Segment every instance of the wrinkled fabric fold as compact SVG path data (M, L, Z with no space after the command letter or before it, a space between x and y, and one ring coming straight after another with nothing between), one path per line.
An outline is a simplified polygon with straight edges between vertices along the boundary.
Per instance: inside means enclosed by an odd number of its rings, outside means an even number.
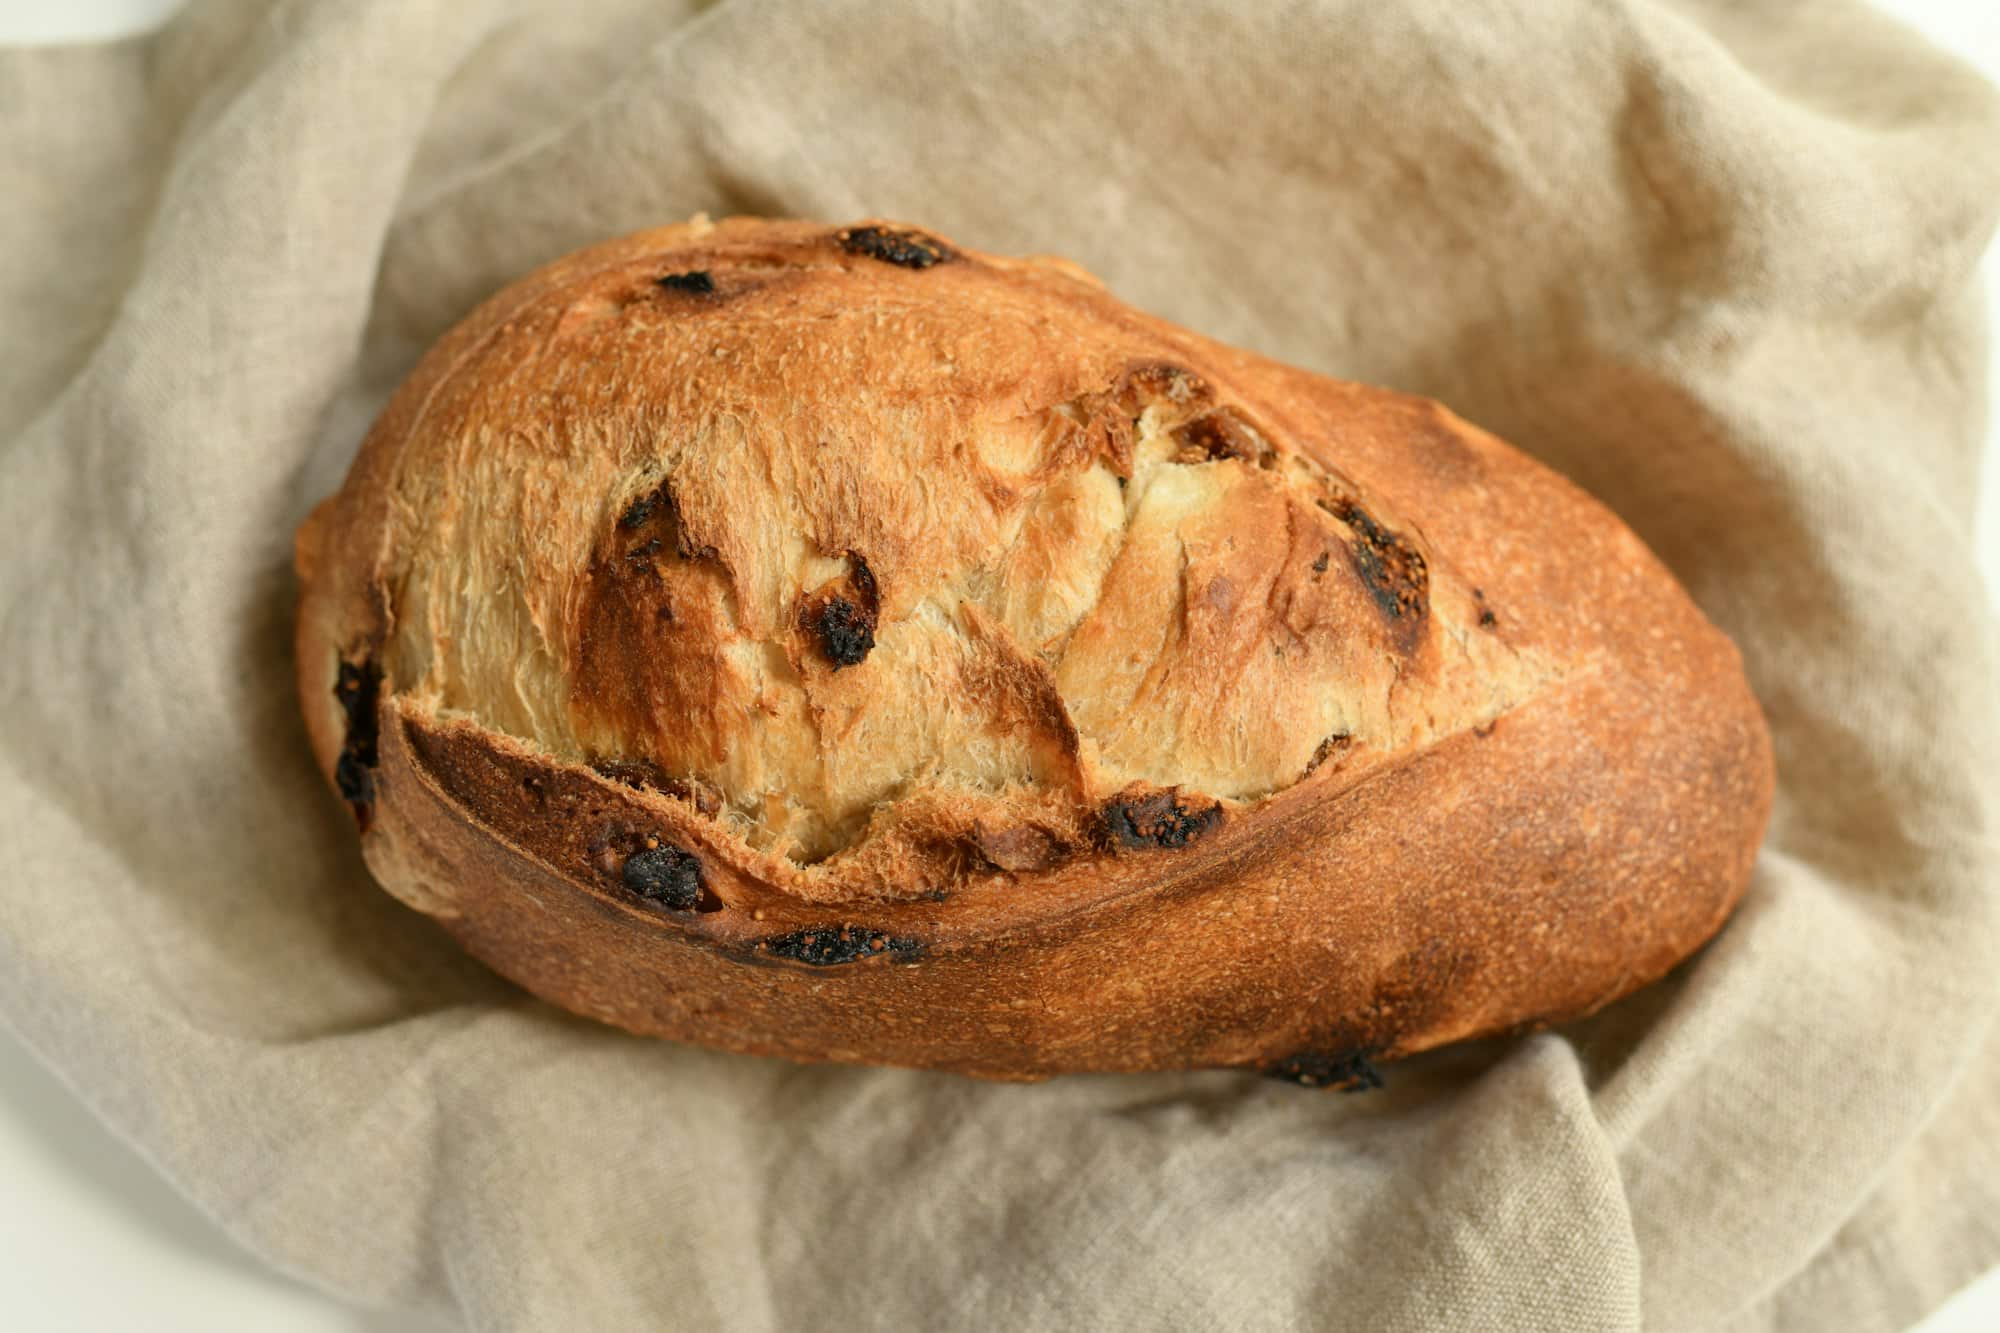
M1586 3L1014 6L790 0L279 4L208 0L148 39L0 56L0 645L0 1014L120 1134L260 1257L356 1302L445 1310L475 1329L881 1327L1899 1329L2000 1258L2000 788L2000 645L1971 560L1986 351L1972 275L2000 214L2000 100L1976 76L1859 4ZM510 278L575 246L701 211L910 218L981 250L1070 256L1141 308L1312 369L1435 396L1590 488L1648 541L1742 649L1778 746L1779 805L1749 898L1721 938L1663 983L1565 1029L1393 1065L1384 1093L1339 1098L1213 1072L997 1086L902 1071L796 1067L634 1039L560 1015L492 977L370 883L345 816L312 769L292 689L290 537L423 346Z

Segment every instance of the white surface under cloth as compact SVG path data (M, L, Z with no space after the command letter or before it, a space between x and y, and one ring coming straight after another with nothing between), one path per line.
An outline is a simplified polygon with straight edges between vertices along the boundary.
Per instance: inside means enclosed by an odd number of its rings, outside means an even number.
M261 1330L418 1330L444 1327L426 1316L362 1313L269 1270L248 1255L162 1180L140 1156L101 1127L76 1098L13 1038L0 1033L0 1256L0 1328L31 1333L55 1329ZM160 21L177 6L171 0L13 0L0 8L0 43L113 36ZM1890 0L1884 6L2000 79L2000 9L1985 0ZM1989 1333L2000 1326L2000 1272L1989 1276L1921 1324L1922 1333ZM1982 485L1979 549L1991 600L2000 583L2000 470L1990 438ZM1984 276L1989 298L2000 297L2000 266L1989 255ZM1988 374L2000 385L2000 358Z

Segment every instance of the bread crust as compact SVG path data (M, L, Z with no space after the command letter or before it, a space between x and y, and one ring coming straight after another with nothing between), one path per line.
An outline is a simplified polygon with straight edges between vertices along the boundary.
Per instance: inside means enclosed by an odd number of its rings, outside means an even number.
M410 905L436 916L471 952L539 996L633 1031L795 1059L943 1068L991 1078L1216 1066L1349 1084L1388 1057L1587 1013L1660 976L1719 929L1747 881L1773 796L1771 743L1733 647L1625 526L1570 484L1431 402L1317 376L1229 349L1121 306L1070 265L980 256L910 226L734 221L655 230L580 252L514 283L428 354L379 419L345 485L299 531L298 671L306 722L323 771L356 813L372 872ZM931 443L921 403L855 394L855 358L900 385L937 338L820 352L802 321L822 303L880 326L970 332L945 410L1028 422L1041 434L979 435L1014 471L968 463L965 500L904 520L848 511ZM1179 535L1181 568L1148 571L1141 507L1093 602L1040 652L1022 645L1054 613L993 585L993 521L1051 568L1079 557L1093 469L1201 468ZM674 426L648 414L649 392L715 428L713 397L749 419L738 456L777 477L786 456L756 423L784 414L890 443L830 455L805 477L771 482L818 550L780 560L737 545L758 503L681 456L657 489L632 488ZM774 791L839 752L833 705L902 719L937 776L885 799L826 787L806 822L758 824L742 735L772 753ZM493 678L478 623L423 592L507 570L560 607L535 623L555 648L554 685L521 686L523 717L568 711L532 736L492 723L512 703L450 683ZM1157 587L1188 601L1148 671L1154 705L1179 709L1179 750L1116 727L1090 654L1157 619ZM814 710L815 735L779 720L700 750L739 723L712 659L753 641ZM958 652L971 730L925 699L903 702L887 664ZM548 526L483 533L478 511L556 450ZM704 339L755 368L709 383L664 382ZM934 754L991 735L1000 758L966 778ZM1248 721L1195 725L1218 672ZM1237 795L1178 777L1179 755L1212 786L1261 773ZM824 839L830 851L788 855L788 828Z

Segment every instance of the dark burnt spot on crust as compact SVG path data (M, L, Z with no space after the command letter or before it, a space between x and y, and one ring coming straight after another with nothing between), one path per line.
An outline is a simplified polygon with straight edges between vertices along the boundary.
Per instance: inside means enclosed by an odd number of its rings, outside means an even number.
M1340 515L1362 540L1354 547L1356 566L1385 613L1396 617L1418 617L1427 610L1428 577L1425 559L1410 543L1378 523L1356 503L1348 502Z
M875 957L892 957L907 961L922 951L922 941L896 936L864 926L837 924L804 928L758 941L754 948L762 954L819 967L843 965Z
M1111 799L1102 807L1101 816L1106 843L1119 850L1176 849L1191 844L1220 826L1224 818L1220 804L1205 796L1184 796L1177 787L1147 791L1129 790Z
M1336 1054L1305 1052L1281 1060L1265 1068L1262 1073L1267 1077L1309 1088L1337 1090L1352 1093L1378 1089L1384 1086L1384 1079L1365 1051L1349 1051Z
M721 902L707 889L699 857L656 833L616 822L600 830L588 845L588 859L593 870L637 898L679 912L708 912L721 909Z
M1337 731L1327 736L1319 743L1309 761L1300 775L1300 781L1309 776L1320 768L1329 760L1342 753L1352 745L1351 733L1344 731Z
M866 659L874 644L873 624L860 608L841 597L835 595L819 606L813 629L822 651L836 671L860 663Z
M923 270L956 257L954 252L942 242L917 230L869 225L843 229L835 234L839 245L847 252L905 268Z
M657 846L641 849L626 859L621 871L621 881L629 891L640 897L678 911L693 911L700 905L703 897L703 884L699 859L680 848L664 842Z
M654 280L656 285L663 290L693 296L706 296L715 294L716 286L709 270L691 270L686 272L664 275Z
M1316 575L1325 573L1329 565L1329 554L1323 551L1312 562L1311 568Z
M1174 428L1172 436L1180 446L1173 460L1182 464L1229 459L1250 462L1267 469L1275 466L1275 451L1265 438L1238 413L1229 407L1217 407Z
M849 573L808 594L800 603L799 624L835 672L862 663L873 649L879 614L879 596L876 581L865 560L857 553L849 551Z
M362 832L370 827L376 790L375 772L379 762L378 749L379 705L382 672L371 657L357 663L345 661L339 663L334 693L344 713L346 725L344 740L335 764L334 779L339 794L347 801Z
M617 531L626 537L614 536L614 546L623 545L622 555L634 566L645 567L658 553L669 548L681 560L715 560L716 552L712 546L695 547L689 539L681 521L679 506L673 493L671 480L662 479L652 489L629 501L617 521Z
M1428 614L1428 571L1424 557L1409 541L1377 521L1357 500L1343 496L1318 501L1319 507L1349 527L1356 539L1349 545L1352 564L1363 585L1386 619L1413 627Z
M640 528L663 509L671 509L672 501L667 484L663 481L655 489L632 500L620 516L617 526L628 531Z
M1491 609L1486 604L1484 592L1480 588L1475 587L1471 590L1474 598L1480 605L1478 620L1479 627L1490 629L1497 627L1497 618Z

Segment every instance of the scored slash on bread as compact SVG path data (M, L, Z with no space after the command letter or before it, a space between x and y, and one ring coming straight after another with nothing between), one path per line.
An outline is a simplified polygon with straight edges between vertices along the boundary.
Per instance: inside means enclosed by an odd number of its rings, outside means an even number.
M1139 314L1067 263L981 256L915 227L702 219L585 249L519 281L477 310L425 357L375 425L346 483L300 530L299 681L316 753L357 816L370 869L494 967L560 1005L631 1029L744 1051L1032 1078L1070 1070L1250 1066L1315 1086L1366 1086L1376 1059L1589 1011L1661 974L1716 930L1743 889L1772 798L1770 742L1734 650L1630 531L1576 488L1431 402L1296 371Z

